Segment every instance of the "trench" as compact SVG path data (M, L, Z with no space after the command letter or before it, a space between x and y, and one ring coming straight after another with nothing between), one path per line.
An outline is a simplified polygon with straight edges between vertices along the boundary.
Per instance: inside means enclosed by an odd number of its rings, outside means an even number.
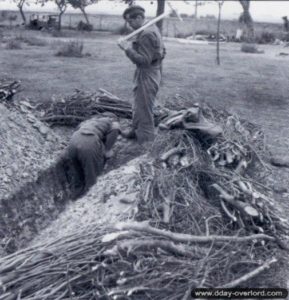
M5 255L10 254L26 246L29 241L39 232L58 216L60 212L64 210L66 202L71 198L70 188L61 163L58 161L48 168L39 172L36 180L28 182L19 187L16 191L5 198L1 199L0 204L1 217L0 222L0 237L2 241L0 252L1 255Z
M10 254L27 246L33 239L65 210L65 208L70 201L76 201L77 199L72 200L73 190L69 184L71 176L73 176L72 171L69 167L68 163L58 158L51 166L46 169L39 171L38 175L35 180L24 183L14 192L0 200L0 209L1 213L0 226L0 237L1 241L0 248L0 257ZM123 165L132 159L142 154L144 150L133 144L119 138L115 146L115 155L107 161L106 166L101 175L103 175ZM64 133L68 136L72 132Z

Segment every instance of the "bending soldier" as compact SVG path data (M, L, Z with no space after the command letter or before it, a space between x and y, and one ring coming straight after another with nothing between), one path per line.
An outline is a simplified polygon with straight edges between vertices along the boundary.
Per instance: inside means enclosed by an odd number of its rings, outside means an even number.
M120 131L119 123L107 117L95 117L81 123L76 132L72 136L68 147L65 154L65 158L68 159L73 170L72 182L74 193L73 197L78 198L87 192L91 186L95 184L97 176L101 174L105 164L106 158L111 155L113 145L114 145Z

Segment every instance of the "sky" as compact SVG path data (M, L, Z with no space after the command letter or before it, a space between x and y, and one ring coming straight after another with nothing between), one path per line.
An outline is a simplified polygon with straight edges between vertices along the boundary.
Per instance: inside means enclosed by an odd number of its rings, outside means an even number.
M282 23L282 16L289 16L289 1L277 1L271 0L263 1L251 0L251 7L250 11L253 18L256 21L263 22L261 21ZM87 9L88 13L98 13L117 14L121 14L127 6L119 0L100 0L97 4L89 6ZM237 19L243 11L239 1L235 1L225 0L222 12L223 19ZM171 0L170 2L179 13L185 13L191 16L194 12L194 0L188 0L189 4L188 4L181 0ZM213 15L217 15L218 10L217 5L214 1L207 1L207 4L199 7L198 12L198 16ZM155 16L157 0L137 0L136 3L144 7L148 16ZM26 10L32 10L57 12L57 9L52 0L43 7L32 4L23 8ZM0 0L0 10L10 9L17 10L17 6L13 0ZM68 9L69 12L76 12L77 10ZM167 5L166 10L170 9ZM31 2L34 0L26 0Z

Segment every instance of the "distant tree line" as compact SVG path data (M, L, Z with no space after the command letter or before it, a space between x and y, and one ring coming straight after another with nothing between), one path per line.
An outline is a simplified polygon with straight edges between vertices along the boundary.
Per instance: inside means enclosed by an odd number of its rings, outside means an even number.
M36 3L42 6L51 1L55 3L58 8L59 24L59 31L61 28L61 21L62 17L66 10L68 6L70 6L75 9L79 9L83 15L87 25L91 25L86 11L88 6L96 3L102 0L36 0ZM243 9L243 13L241 15L239 20L241 24L243 24L246 29L245 32L248 41L253 40L254 32L254 27L253 20L250 13L250 4L251 0L239 0L240 3ZM13 0L16 4L19 10L24 24L27 24L26 15L25 17L24 8L25 5L29 6L32 2L35 3L35 0ZM161 15L165 10L166 0L157 0L157 5L156 16ZM190 16L198 19L197 12L199 6L206 4L207 0L194 0L195 12ZM128 5L132 5L138 2L135 0L121 0ZM157 25L162 33L163 20L162 20L157 23ZM182 14L181 17L187 17L189 14ZM188 3L188 0L183 0L183 1ZM175 12L172 12L172 16L174 16ZM120 1L118 0L109 0L112 1Z

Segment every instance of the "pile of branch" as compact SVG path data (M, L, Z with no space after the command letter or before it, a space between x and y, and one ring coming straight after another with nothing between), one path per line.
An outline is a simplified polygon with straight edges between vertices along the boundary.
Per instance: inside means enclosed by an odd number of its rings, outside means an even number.
M242 253L243 262L231 257L227 251L234 246L250 244L259 240L271 241L271 237L264 235L253 235L245 237L231 236L196 236L157 229L147 223L129 222L115 225L115 231L93 226L50 244L24 250L6 257L0 260L0 288L2 289L0 299L10 300L19 299L65 299L74 297L78 299L141 299L185 299L193 288L204 286L214 286L219 279L212 280L210 272L219 268L226 271L242 270L243 275L236 278L231 278L227 275L229 281L225 283L219 282L219 287L234 287L251 280L269 268L278 261L274 258L260 261L255 257L251 258L249 254ZM227 270L222 266L225 262Z
M167 130L158 135L150 151L154 159L142 163L136 180L140 188L136 194L133 220L117 224L112 228L101 228L93 223L90 227L78 228L77 232L52 243L21 251L0 260L0 287L2 291L1 299L92 299L147 299L162 300L190 299L191 289L203 287L241 287L284 286L284 272L288 268L287 245L289 228L264 181L260 180L260 169L264 169L264 174L268 174L262 151L263 138L256 128L247 125L234 116L225 117L208 110L203 115L214 116L210 121L222 124L223 134L209 143L203 143L193 130Z
M100 88L98 92L93 92L93 93L76 90L74 94L66 97L55 97L49 102L38 105L37 109L40 115L41 121L49 123L51 125L57 125L74 126L94 115L103 114L101 113L108 112L113 113L120 118L131 119L132 117L132 105L127 101L125 101L105 90ZM158 108L155 112L155 118L157 124L162 115L166 115L166 110Z
M53 98L50 102L40 104L37 108L41 116L41 120L53 125L66 125L71 126L76 125L82 121L87 119L94 115L100 114L104 112L110 112L115 114L121 118L132 118L132 107L130 103L122 100L103 89L99 89L99 92L93 92L93 93L76 90L74 94L64 97Z
M0 80L0 102L5 101L11 101L14 94L16 94L20 86L20 82L18 81L5 79L1 79L3 80Z

